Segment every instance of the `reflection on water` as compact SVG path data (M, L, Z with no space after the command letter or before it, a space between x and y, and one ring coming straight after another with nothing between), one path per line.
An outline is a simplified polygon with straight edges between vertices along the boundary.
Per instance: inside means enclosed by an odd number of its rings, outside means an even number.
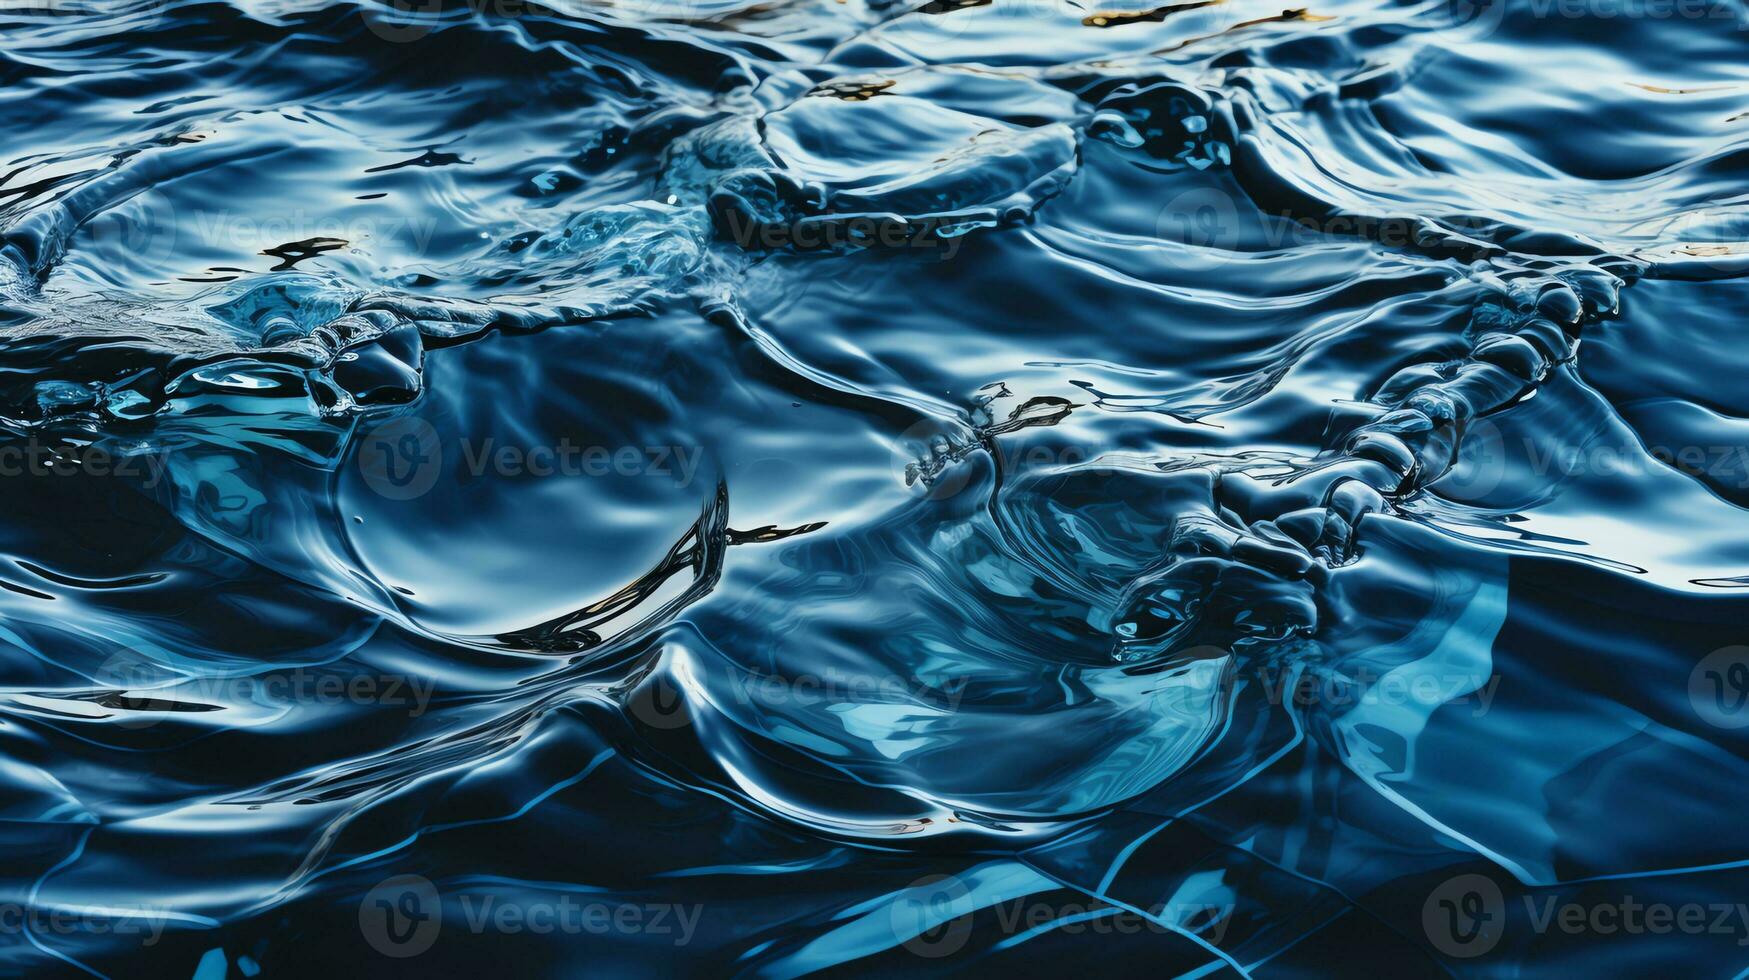
M0 665L0 962L7 973L228 976L516 971L533 975L1068 970L1282 976L1341 969L1524 976L1616 969L1736 975L1749 935L1742 812L1749 795L1749 350L1735 332L1749 266L1749 67L1739 6L1356 0L1282 11L1244 0L1098 8L1062 1L752 3L724 0L409 5L167 2L10 6L0 13L0 242Z

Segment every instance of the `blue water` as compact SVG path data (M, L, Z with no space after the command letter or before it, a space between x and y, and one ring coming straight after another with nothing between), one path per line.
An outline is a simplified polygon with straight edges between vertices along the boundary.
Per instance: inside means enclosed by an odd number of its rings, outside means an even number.
M1736 0L1331 0L1287 12L1257 0L1101 8L1063 0L641 0L402 2L40 0L0 11L0 975L143 976L1063 975L1094 969L1155 976L1740 975L1749 959L1749 481L1749 11Z

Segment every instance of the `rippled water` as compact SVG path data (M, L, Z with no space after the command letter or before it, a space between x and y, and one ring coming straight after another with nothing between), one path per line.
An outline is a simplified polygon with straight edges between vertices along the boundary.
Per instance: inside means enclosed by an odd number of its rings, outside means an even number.
M1059 0L654 0L428 5L27 0L0 9L0 495L0 972L57 975L669 975L1126 970L1163 975L1671 973L1732 976L1749 964L1749 592L1749 344L1741 339L1749 266L1749 13L1736 1L1342 0L1286 11L1253 0L1100 8Z

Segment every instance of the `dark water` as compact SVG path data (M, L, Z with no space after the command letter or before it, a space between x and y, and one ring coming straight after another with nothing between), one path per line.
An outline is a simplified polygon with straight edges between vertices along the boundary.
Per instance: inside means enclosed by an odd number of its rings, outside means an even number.
M1515 0L1495 5L1345 0L1288 12L1251 0L1103 9L1060 0L528 3L495 0L410 11L371 3L25 1L0 10L0 463L0 974L133 976L1022 974L1106 970L1162 975L1738 975L1749 962L1749 341L1749 14L1734 0Z

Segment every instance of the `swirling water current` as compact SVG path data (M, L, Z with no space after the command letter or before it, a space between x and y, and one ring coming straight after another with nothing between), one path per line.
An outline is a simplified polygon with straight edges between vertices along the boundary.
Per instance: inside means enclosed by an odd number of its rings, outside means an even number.
M1097 7L1066 0L571 0L445 3L43 0L0 7L0 972L63 976L1053 974L1094 968L1188 976L1737 974L1749 965L1749 341L1749 15L1738 2L1336 0L1285 10L1254 0Z

